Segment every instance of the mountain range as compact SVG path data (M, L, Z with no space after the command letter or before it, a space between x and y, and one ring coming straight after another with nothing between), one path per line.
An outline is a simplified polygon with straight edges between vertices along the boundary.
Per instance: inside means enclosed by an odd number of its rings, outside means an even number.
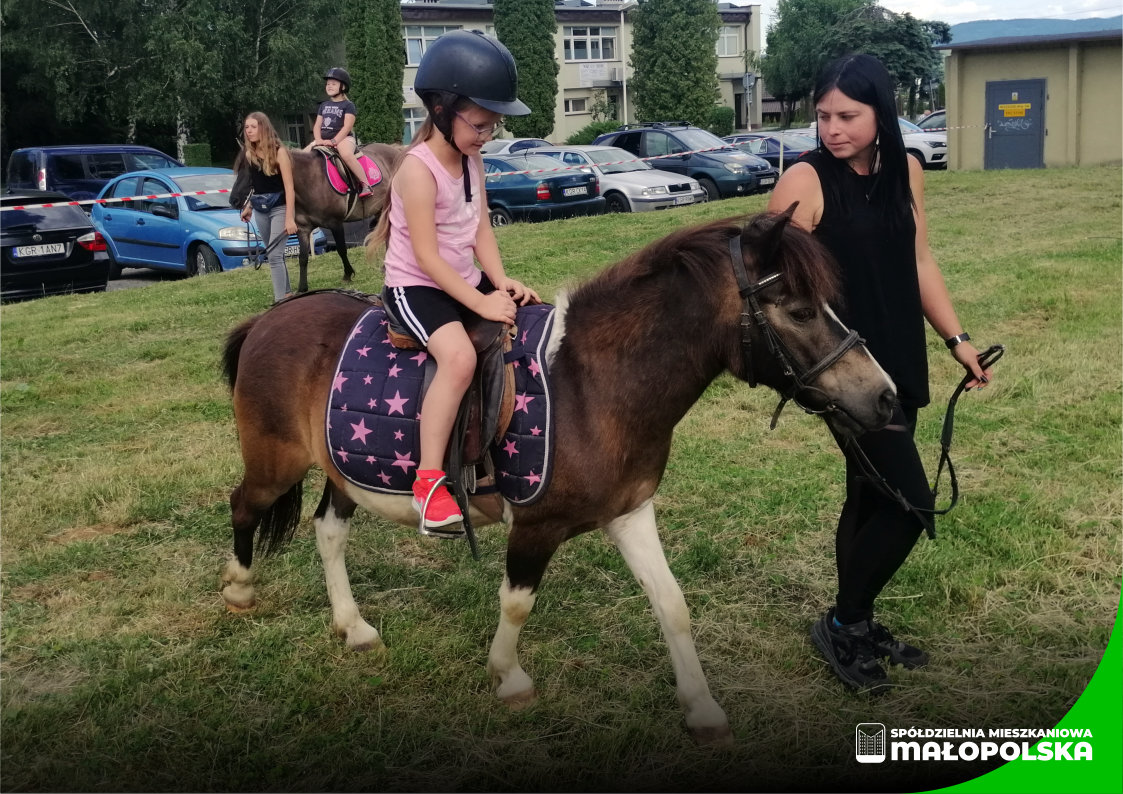
M958 44L979 40L1003 37L1014 37L1081 33L1094 31L1123 29L1123 15L1107 18L1094 18L1078 20L1056 19L1017 19L973 21L951 25L950 30L953 43Z

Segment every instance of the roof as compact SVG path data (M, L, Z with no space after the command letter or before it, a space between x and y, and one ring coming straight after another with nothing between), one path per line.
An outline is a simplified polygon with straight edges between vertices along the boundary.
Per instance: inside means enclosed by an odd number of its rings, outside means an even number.
M998 37L994 38L968 41L960 44L953 43L938 45L934 49L945 50L1000 49L1007 48L1045 47L1063 44L1117 40L1123 42L1123 29L1115 29L1048 35Z

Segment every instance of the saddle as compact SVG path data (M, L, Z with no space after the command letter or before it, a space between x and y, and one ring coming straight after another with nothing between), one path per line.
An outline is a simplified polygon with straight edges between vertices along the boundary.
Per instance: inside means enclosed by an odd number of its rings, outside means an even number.
M324 160L325 175L330 185L338 194L348 196L349 204L357 201L357 196L364 186L355 184L355 176L342 160L338 152L334 147L324 146L315 146L313 151L323 156ZM367 177L368 183L373 186L381 182L382 176L379 166L367 155L357 150L356 156Z
M465 517L465 531L471 533L466 503L470 495L473 504L493 521L502 520L503 501L496 486L495 468L489 453L490 446L500 442L511 422L516 403L514 365L504 359L511 350L516 331L505 324L473 316L465 321L465 328L477 354L476 371L460 405L446 453L445 467ZM387 333L392 346L401 350L424 350L424 345L411 334L392 310L388 302L383 299L382 306L388 322ZM426 369L420 400L423 401L435 372L435 365Z

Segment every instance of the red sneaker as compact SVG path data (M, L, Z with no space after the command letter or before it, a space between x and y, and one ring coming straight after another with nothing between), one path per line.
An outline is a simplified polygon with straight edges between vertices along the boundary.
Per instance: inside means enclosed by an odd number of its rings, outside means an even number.
M424 509L424 528L438 528L463 521L463 516L456 502L443 483L445 472L437 470L418 471L417 478L412 486L414 495L413 506L420 516Z
M368 186L364 188L358 195L359 198L366 198L372 196L372 189Z

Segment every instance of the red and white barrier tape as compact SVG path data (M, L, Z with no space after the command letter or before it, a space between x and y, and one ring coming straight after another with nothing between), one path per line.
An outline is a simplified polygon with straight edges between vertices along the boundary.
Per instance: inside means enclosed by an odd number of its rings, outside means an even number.
M730 148L737 149L736 144L727 144L723 146L674 153L644 158L636 158L607 162L565 165L556 168L513 171L486 174L487 178L512 175L548 173L588 168L593 165L600 167L677 157L698 153L702 153ZM534 154L537 149L531 148L513 154L499 153L482 155L500 158L515 157Z
M0 211L19 210L100 204L107 204L138 200L145 200L214 194L225 194L230 193L231 189L216 189L210 190L172 193L109 198L65 201L47 203L19 205L0 207Z

